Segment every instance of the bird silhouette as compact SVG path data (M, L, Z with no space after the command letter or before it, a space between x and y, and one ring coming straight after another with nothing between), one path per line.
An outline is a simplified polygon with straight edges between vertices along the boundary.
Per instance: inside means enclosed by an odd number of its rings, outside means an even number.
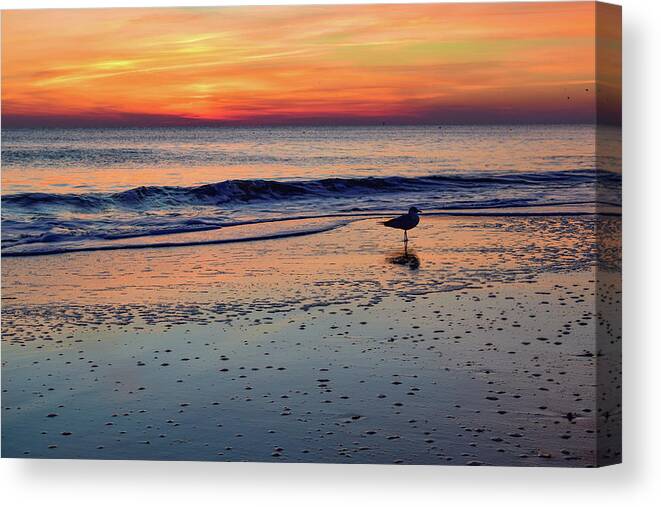
M399 229L404 231L404 241L405 249L407 248L408 238L407 231L416 227L419 223L420 219L419 214L423 212L416 207L411 207L408 212L408 213L381 223L385 226L392 228Z

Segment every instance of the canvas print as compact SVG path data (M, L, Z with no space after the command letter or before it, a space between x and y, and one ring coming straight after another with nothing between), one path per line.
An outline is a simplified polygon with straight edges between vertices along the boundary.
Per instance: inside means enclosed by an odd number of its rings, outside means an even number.
M4 458L225 461L553 467L594 467L621 462L621 8L596 2L509 3L9 10L2 13L2 452Z

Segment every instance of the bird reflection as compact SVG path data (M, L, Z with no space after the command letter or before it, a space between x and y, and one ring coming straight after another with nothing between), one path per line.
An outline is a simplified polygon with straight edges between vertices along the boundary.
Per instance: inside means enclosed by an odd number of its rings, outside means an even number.
M411 270L415 270L419 269L420 265L420 258L413 252L408 250L408 248L405 248L404 252L395 253L390 255L386 257L386 261L391 264L408 267Z

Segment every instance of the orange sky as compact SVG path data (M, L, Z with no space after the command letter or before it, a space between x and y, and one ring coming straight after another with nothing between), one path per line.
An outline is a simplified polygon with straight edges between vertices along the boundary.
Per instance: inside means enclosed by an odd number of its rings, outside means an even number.
M595 111L595 5L591 2L541 3L185 8L7 11L2 12L2 103L4 125L147 125L209 122L258 124L265 123L447 123L592 121ZM619 53L619 32L610 35L609 47Z

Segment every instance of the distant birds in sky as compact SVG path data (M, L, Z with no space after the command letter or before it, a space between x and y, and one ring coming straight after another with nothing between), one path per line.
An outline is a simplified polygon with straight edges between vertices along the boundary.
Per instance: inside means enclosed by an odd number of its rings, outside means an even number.
M589 92L590 91L589 88L585 88L585 92ZM567 98L567 100L571 100L571 96L568 95Z

